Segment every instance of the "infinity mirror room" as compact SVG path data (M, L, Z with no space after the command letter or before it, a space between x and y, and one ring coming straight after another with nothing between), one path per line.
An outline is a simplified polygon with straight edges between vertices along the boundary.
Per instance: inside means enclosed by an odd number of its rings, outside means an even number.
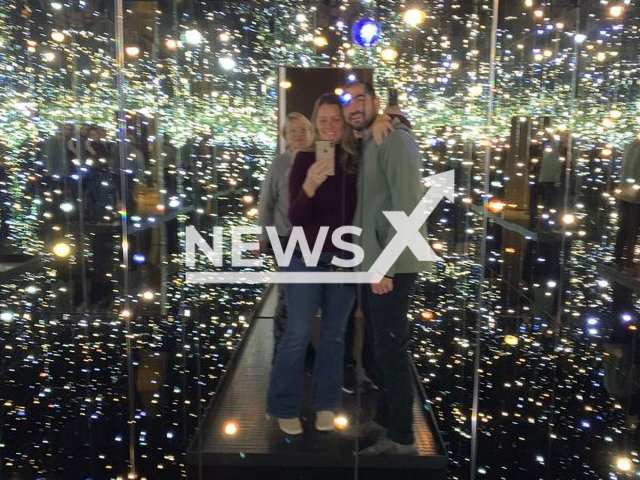
M640 346L638 342L640 273L640 0L0 0L0 480L269 480L274 479L629 480L640 477Z

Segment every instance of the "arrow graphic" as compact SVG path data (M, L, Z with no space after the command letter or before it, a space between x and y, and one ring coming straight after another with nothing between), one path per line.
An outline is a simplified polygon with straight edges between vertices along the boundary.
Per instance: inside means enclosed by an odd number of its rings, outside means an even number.
M409 247L416 257L422 261L441 261L421 234L419 230L444 196L454 202L455 173L454 169L425 178L425 182L431 187L408 217L405 212L391 211L383 212L396 231L395 235L368 271L374 273L377 282L386 274L405 248Z

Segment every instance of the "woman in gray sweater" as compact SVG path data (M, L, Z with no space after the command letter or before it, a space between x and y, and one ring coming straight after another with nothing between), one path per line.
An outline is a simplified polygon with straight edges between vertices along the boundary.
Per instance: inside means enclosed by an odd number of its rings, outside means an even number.
M270 226L275 226L283 249L285 249L292 228L289 219L289 176L292 164L298 151L309 147L313 140L313 129L309 120L302 113L292 112L287 115L283 126L282 133L287 149L284 153L276 155L270 166L262 186L259 202L259 224L263 229L260 239L260 253L264 253L269 247L269 242L265 227ZM274 355L285 327L286 319L286 310L282 287L280 291L274 322Z

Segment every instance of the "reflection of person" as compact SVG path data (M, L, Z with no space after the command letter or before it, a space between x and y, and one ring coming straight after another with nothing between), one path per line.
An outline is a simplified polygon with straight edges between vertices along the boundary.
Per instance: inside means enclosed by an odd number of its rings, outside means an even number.
M323 431L333 430L334 412L341 407L341 394L345 328L355 297L355 290L352 285L338 284L298 284L284 284L288 317L287 324L274 360L267 400L267 414L278 419L280 429L289 434L302 434L302 427L298 416L301 406L305 355L318 309L322 311L320 338L315 360L311 394L311 407L316 413L316 429ZM293 226L301 226L308 245L315 245L317 239L323 242L317 266L307 266L299 249L294 253L289 266L283 268L289 272L319 272L329 270L332 257L341 251L331 240L333 232L340 227L351 224L356 200L357 159L355 141L343 118L338 96L334 94L325 94L318 99L314 108L312 120L318 139L336 142L333 162L316 162L315 151L301 151L296 157L291 170L289 187L290 197L289 219ZM323 238L319 235L321 227L330 227ZM334 174L328 175L333 166Z
M86 205L85 214L88 221L99 221L105 213L105 208L109 205L112 194L113 186L111 183L112 178L109 170L109 153L107 144L103 142L100 130L95 126L89 127L87 133L88 137L84 143L84 150L87 156L85 162L88 167L85 176L85 195Z
M72 124L61 124L56 134L44 141L41 146L40 155L42 162L43 170L40 184L44 195L57 205L64 200L69 201L75 200L77 195L77 185L71 176L76 173L76 166L71 161L76 157L70 146L73 140L74 128ZM57 208L53 208L50 213L52 223L58 223L63 217L62 211ZM50 233L49 229L45 229L45 236Z
M297 152L311 145L313 132L312 125L305 116L296 112L287 114L282 131L283 138L286 143L287 149L284 153L276 155L269 168L261 189L259 205L259 225L264 228L260 240L260 252L254 253L262 253L266 251L268 243L268 238L264 227L274 226L280 239L280 243L285 249L292 226L289 220L289 176L292 164ZM278 303L274 320L274 355L284 330L286 319L286 308L284 298L284 290L280 287Z
M56 135L48 139L43 143L42 150L42 154L44 162L44 177L56 176L59 178L65 178L69 173L71 160L73 157L73 153L68 147L73 135L73 126L68 124L60 125L60 129Z
M6 167L5 159L8 149L3 143L0 143L0 248L4 247L9 233L9 215L10 211L11 197L9 194L9 176Z
M541 198L542 203L546 209L554 209L558 208L560 200L559 196L561 189L561 183L563 160L562 156L563 144L559 138L552 137L543 150L538 180Z
M625 273L637 275L638 271L633 262L638 233L640 229L640 137L636 137L625 149L622 160L620 183L616 192L620 204L619 227L614 251L616 264Z
M88 136L88 128L86 125L82 125L79 129L80 144L80 148L78 148L75 135L73 137L73 127L70 126L71 132L67 141L67 147L73 159L86 159L87 155L85 142Z
M398 454L416 454L412 424L413 392L413 378L409 355L410 327L407 317L418 271L426 269L426 262L419 261L410 249L405 249L391 267L380 282L361 286L360 297L365 318L373 333L379 385L382 391L379 400L375 419L361 425L357 434L363 436L376 435L380 437L374 445L359 452L363 454L393 453ZM422 199L420 165L421 161L417 143L409 128L399 120L394 120L394 131L390 132L380 145L376 144L370 129L379 108L379 101L371 84L357 82L344 87L351 99L343 106L345 117L351 127L362 132L361 157L358 182L358 200L353 223L363 231L356 239L365 252L364 260L358 268L367 272L396 233L383 212L388 211L401 211L409 215ZM420 231L424 235L424 225Z
M178 185L177 176L178 172L177 167L177 156L178 150L171 142L171 137L167 132L158 138L157 148L162 158L162 162L164 179L164 186L168 196L173 196L178 194Z
M85 143L85 149L87 152L88 157L92 159L94 163L97 163L101 165L108 165L108 155L109 157L108 147L103 140L101 130L97 127L90 127L88 130L88 137Z

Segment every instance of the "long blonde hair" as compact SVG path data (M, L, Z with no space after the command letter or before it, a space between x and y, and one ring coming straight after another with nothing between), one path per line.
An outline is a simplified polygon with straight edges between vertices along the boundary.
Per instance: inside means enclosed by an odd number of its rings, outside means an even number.
M346 172L353 174L357 173L359 160L356 141L351 128L346 122L340 101L338 95L332 93L328 93L320 96L315 103L311 119L311 123L313 127L314 139L310 149L314 148L315 141L319 139L319 134L317 128L317 119L319 110L322 105L336 105L339 109L343 124L343 129L341 137L341 146L342 152L340 161L342 166Z

